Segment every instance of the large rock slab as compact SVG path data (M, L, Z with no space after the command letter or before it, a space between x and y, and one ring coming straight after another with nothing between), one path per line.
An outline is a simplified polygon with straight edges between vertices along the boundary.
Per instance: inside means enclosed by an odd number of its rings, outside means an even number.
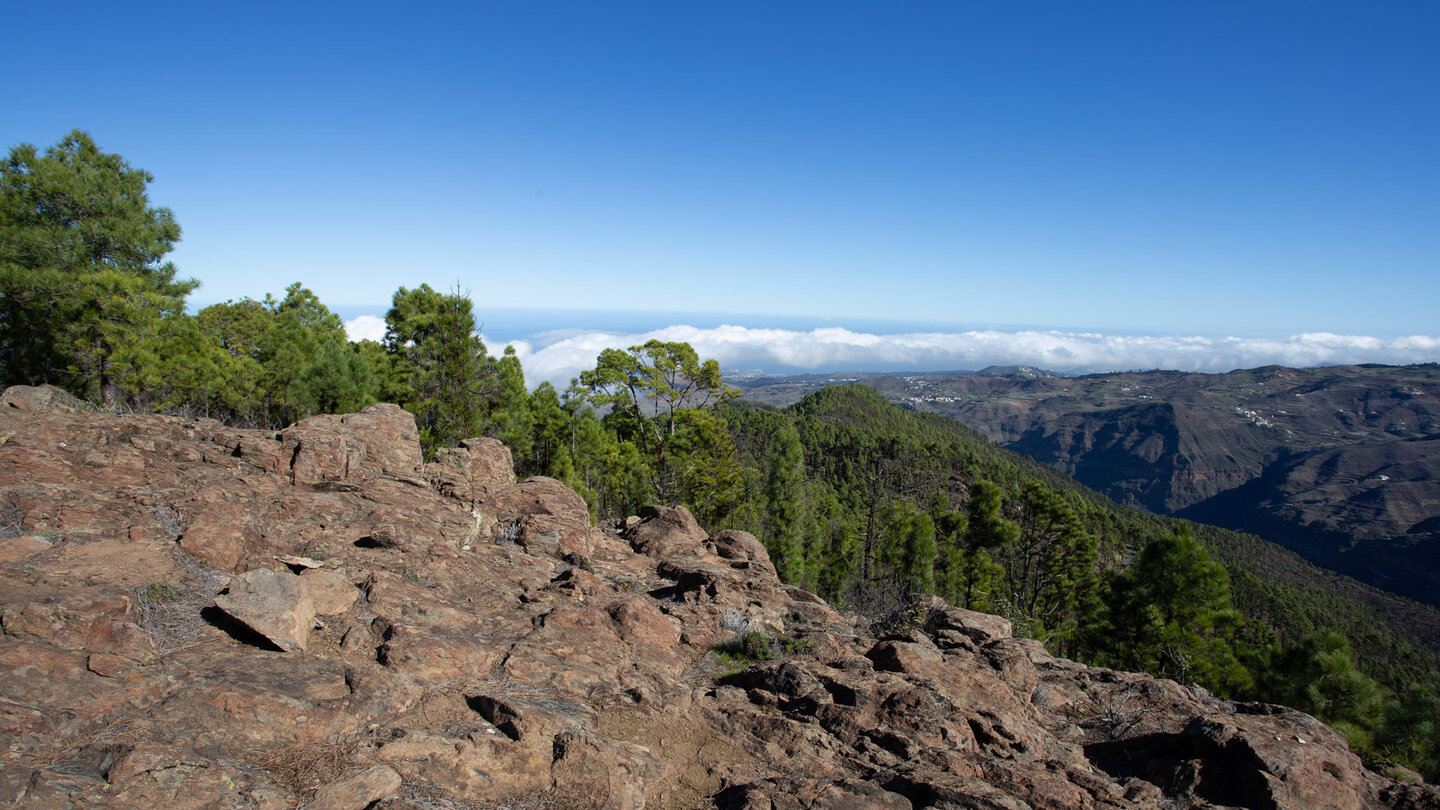
M41 411L49 409L74 413L84 404L62 389L49 385L36 386L16 385L7 388L0 395L0 407L22 411Z
M422 460L418 430L412 415L395 405L379 404L370 406L355 414L314 416L299 422L282 432L282 459L288 459L287 469L281 471L296 485L314 485L337 481L359 480L382 475L397 477L416 477L422 472Z
M638 514L639 522L626 528L624 535L635 551L660 560L680 554L698 553L703 547L708 535L684 506L671 507L647 506Z
M307 588L302 587L301 577L291 573L257 568L232 579L227 588L216 597L216 605L227 614L263 636L280 649L288 652L305 650L309 633L314 622L315 610Z
M516 480L511 453L508 447L496 439L483 437L463 439L456 448L445 448L437 451L434 462L425 467L434 487L443 494L469 504L475 504L515 484Z

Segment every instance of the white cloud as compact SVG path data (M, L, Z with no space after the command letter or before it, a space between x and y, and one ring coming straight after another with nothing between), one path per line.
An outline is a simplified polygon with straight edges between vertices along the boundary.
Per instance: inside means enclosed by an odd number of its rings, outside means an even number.
M1067 372L1087 372L1154 368L1214 372L1273 364L1299 367L1367 362L1397 364L1440 361L1440 337L1418 335L1394 339L1312 332L1281 338L1110 335L1092 332L983 330L949 333L874 334L839 328L821 328L805 331L724 326L706 329L676 325L642 333L582 332L545 333L512 342L532 386L548 380L562 389L581 370L592 368L599 353L609 347L625 348L652 339L689 342L702 357L715 357L724 368L761 369L768 371L971 370L991 365L1020 364Z
M362 315L344 323L348 339L352 341L371 340L378 342L382 340L386 332L386 325L384 319L373 315Z

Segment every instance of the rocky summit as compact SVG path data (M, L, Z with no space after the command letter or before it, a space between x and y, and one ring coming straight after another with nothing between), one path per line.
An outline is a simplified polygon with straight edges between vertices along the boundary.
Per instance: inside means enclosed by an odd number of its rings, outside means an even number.
M652 508L616 527L592 527L583 499L554 479L515 480L508 449L492 439L472 439L424 464L413 417L391 404L305 420L278 433L232 428L207 419L89 414L51 389L12 387L0 401L0 801L16 807L325 808L334 810L503 807L718 808L1440 808L1437 788L1368 771L1335 732L1310 717L1278 706L1226 702L1182 684L1055 659L1037 642L1012 637L1007 621L929 600L907 606L875 636L871 625L779 580L762 544L745 532L706 533L683 508Z

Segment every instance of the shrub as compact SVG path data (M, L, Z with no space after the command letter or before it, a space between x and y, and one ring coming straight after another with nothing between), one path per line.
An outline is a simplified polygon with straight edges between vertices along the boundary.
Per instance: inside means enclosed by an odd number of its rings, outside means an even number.
M171 584L155 582L136 592L136 597L141 604L160 604L179 601L183 596L180 590Z
M814 647L812 641L787 637L775 637L756 631L748 631L729 640L717 644L713 647L721 661L734 666L744 666L808 651Z

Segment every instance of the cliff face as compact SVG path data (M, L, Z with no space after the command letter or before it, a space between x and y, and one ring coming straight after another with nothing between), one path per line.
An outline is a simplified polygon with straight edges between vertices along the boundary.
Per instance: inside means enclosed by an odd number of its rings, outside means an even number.
M277 434L165 416L115 417L74 412L38 389L10 389L0 400L0 800L21 807L313 808L640 807L834 808L859 807L1440 807L1434 787L1398 784L1364 769L1334 732L1307 716L1277 707L1223 703L1194 688L1052 658L1035 642L1013 639L1006 621L931 601L914 607L892 635L877 638L811 594L780 584L762 545L745 532L705 533L683 509L652 509L614 530L591 527L581 498L550 478L516 481L503 445L475 439L422 466L413 418L393 405L307 420Z

